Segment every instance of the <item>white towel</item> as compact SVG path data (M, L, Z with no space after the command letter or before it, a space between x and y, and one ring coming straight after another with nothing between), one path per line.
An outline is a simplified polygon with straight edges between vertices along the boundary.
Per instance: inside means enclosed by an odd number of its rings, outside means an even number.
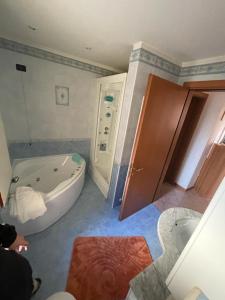
M22 187L17 187L15 193L15 197L11 198L10 203L10 215L17 217L20 222L23 223L27 222L28 220L35 219L38 217L43 215L47 210L44 200L44 199L41 193L33 190L31 187L26 187L20 186Z

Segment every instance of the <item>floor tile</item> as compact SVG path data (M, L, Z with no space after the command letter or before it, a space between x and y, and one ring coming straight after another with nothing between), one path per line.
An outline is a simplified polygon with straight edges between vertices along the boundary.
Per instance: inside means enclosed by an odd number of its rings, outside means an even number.
M103 196L91 179L87 176L85 185L82 193L78 200L69 212L56 223L41 233L28 237L30 244L29 250L26 255L30 262L34 271L34 276L42 277L43 283L40 290L33 299L38 300L44 300L50 295L58 291L63 291L65 287L70 260L73 242L77 236L144 236L149 246L153 259L161 255L161 248L157 234L157 224L160 212L154 205L150 205L134 215L122 221L118 220L119 208L111 208L110 204L106 202Z
M162 212L167 209L173 207L183 207L195 210L203 214L209 204L209 200L202 197L198 195L198 193L193 189L188 190L186 191L174 185L172 185L168 183L164 183L161 190L159 199L153 204Z

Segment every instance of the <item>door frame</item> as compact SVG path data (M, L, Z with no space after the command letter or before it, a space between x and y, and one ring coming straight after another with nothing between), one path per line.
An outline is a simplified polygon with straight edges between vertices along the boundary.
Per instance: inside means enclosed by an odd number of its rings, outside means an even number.
M209 81L191 81L185 82L183 83L183 87L188 88L189 92L188 93L186 104L183 111L182 116L177 129L170 149L168 154L167 159L162 172L160 180L157 187L153 201L155 201L159 195L162 181L165 176L167 170L171 159L172 157L173 151L175 148L177 140L179 136L180 130L183 124L183 122L186 116L186 113L188 109L191 102L191 100L194 95L198 95L199 92L216 91L225 91L225 80L213 80ZM133 153L135 146L135 141L132 148L132 149L128 170L124 187L123 196L124 197L126 185L129 176L130 170L132 167L132 159ZM142 121L140 115L141 117L141 113L144 108L144 102L143 100L142 104L139 117L139 121L138 124ZM136 139L138 129L136 129L135 139L134 140ZM120 215L119 219L121 220L121 209L120 211Z
M177 185L181 189L185 191L191 188L186 188L182 187L174 181L178 174L181 166L183 162L188 148L190 144L192 138L197 127L202 113L206 103L209 95L207 93L198 91L189 91L189 95L191 102L188 108L188 112L186 113L184 122L183 123L182 128L180 132L171 158L169 162L169 166L164 177L164 181L168 181L169 183ZM191 116L189 113L189 109L191 109ZM197 106L197 115L196 112L196 104ZM168 172L169 170L169 175L167 178ZM193 109L193 104L194 106L194 112ZM185 123L185 128L183 127ZM191 131L187 130L191 129Z
M192 95L192 96L197 95L198 97L198 92L205 92L209 91L216 92L225 92L225 80L208 80L204 81L188 81L183 83L183 86L189 89L188 97ZM160 182L157 189L155 197L155 201L156 200L160 193L160 185L163 183L161 182ZM170 161L172 155L169 160Z
M168 154L167 159L164 165L159 183L158 184L156 192L154 197L153 202L157 200L159 198L162 185L169 167L173 154L179 138L185 120L187 116L187 113L191 103L193 97L197 97L201 98L203 94L203 93L198 90L191 90L189 89L185 105L176 131L174 137Z
M127 184L130 179L131 174L134 168L133 168L135 153L137 149L139 142L139 135L142 129L142 125L144 121L145 116L143 113L151 100L146 101L146 97L150 99L149 94L152 88L151 84L153 80L159 78L157 79L163 80L168 83L173 84L177 86L177 89L181 90L186 93L184 103L181 110L181 115L179 115L178 122L178 127L174 130L174 134L172 138L171 144L168 149L168 152L165 157L165 161L163 169L164 171L168 158L168 154L170 154L174 142L178 137L179 136L178 132L181 128L182 126L181 122L184 120L183 115L187 111L190 104L190 101L188 97L190 92L188 88L182 87L182 85L178 85L178 84L168 80L161 78L156 75L152 74L149 74L148 83L146 88L144 97L142 98L142 102L136 129L134 140L132 147L132 151L130 157L127 175L126 178L123 192L121 208L119 217L120 221L128 216L124 217L122 213L123 210L125 205L124 198L127 192L128 188ZM156 193L157 193L162 174L160 170L160 175L156 185L156 188L154 192L153 198L151 202L155 200ZM195 92L193 93L197 94L200 92ZM174 87L173 86L172 91L173 91ZM179 93L181 92L180 90Z
M225 80L211 80L209 81L188 81L183 83L183 86L188 88L191 90L206 91L225 91Z
M187 81L183 83L183 86L189 89L189 95L192 91L193 93L202 92L211 92L209 91L216 92L225 92L225 80L207 80L203 81ZM160 192L160 189L157 190L156 199Z

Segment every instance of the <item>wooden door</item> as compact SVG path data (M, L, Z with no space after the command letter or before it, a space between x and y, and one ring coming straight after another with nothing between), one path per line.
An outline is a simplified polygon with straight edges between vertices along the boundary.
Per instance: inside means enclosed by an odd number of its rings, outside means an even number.
M165 164L168 168L168 157L172 157L171 149L174 149L174 137L178 138L177 128L181 129L178 122L185 119L182 116L182 112L187 111L185 103L187 102L188 89L153 75L150 75L138 125L127 178L124 192L120 214L120 219L123 219L134 213L153 202L162 174L165 176Z
M219 185L225 176L225 145L223 144L214 144L208 156L205 161L198 177L195 185L195 189L199 194L201 196L211 199L216 191Z

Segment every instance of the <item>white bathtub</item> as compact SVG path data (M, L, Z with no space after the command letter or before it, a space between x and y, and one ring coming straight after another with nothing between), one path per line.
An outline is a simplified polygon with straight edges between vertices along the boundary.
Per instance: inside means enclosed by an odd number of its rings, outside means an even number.
M10 193L9 191L10 198L13 198L14 193L17 186L30 186L34 189L43 193L47 210L45 214L33 220L30 220L23 224L17 220L17 218L10 216L8 211L9 209L8 205L3 209L1 217L4 223L15 225L17 232L24 235L28 235L43 231L62 217L73 205L79 196L84 185L85 171L86 164L84 159L77 153L69 155L64 155L48 156L28 159L18 162L13 169L13 177L19 176L19 179L17 183L12 183L10 187Z

